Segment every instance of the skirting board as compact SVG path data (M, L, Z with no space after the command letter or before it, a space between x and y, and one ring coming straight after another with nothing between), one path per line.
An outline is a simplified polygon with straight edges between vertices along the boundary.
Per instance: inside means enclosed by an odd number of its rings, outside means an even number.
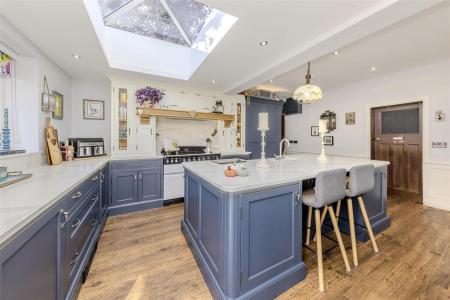
M423 189L424 193L423 200L424 205L432 207L439 209L450 211L450 164L447 163L425 162L423 164Z

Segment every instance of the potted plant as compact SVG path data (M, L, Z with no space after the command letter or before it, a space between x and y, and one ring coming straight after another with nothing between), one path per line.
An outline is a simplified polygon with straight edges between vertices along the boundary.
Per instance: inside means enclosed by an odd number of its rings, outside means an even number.
M135 92L136 99L139 106L147 108L153 107L154 104L158 103L162 99L165 94L165 93L158 89L148 86L143 88L139 89Z

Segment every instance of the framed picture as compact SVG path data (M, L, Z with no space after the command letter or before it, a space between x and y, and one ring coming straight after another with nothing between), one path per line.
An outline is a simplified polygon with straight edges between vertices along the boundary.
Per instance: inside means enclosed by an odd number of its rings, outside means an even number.
M311 126L311 136L319 136L319 126Z
M336 129L336 113L332 112L327 110L328 111L326 111L320 115L320 119L323 120L327 120L328 123L327 126L328 131L330 132Z
M54 109L52 113L52 118L55 119L62 120L63 118L63 95L55 91L52 91L52 92L53 97L54 95L55 101Z
M50 112L54 111L55 107L55 96L46 93L42 93L42 99L41 110L46 112Z
M104 120L104 101L98 100L92 100L84 99L83 102L83 117L84 119L93 120Z
M323 144L327 146L333 146L334 144L334 137L332 136L324 136L323 139Z
M349 113L345 113L345 124L348 125L355 125L355 112L347 112Z

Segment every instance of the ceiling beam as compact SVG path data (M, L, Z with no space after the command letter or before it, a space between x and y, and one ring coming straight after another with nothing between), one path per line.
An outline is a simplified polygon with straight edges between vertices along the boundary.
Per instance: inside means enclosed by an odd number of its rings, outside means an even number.
M182 36L185 41L189 46L190 47L192 47L192 43L184 30L176 17L173 12L169 5L167 4L166 0L160 0L161 3L166 10L169 15L173 21L180 32Z

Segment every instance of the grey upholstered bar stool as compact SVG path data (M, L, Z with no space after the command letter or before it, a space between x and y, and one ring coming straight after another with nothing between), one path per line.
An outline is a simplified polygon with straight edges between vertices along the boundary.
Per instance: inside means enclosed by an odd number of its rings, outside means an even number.
M364 165L352 167L350 170L350 175L349 188L347 191L347 202L349 221L350 233L352 246L353 260L354 265L358 267L358 259L356 242L352 199L356 197L370 238L375 252L378 253L378 249L366 210L363 199L362 194L366 193L373 189L375 185L374 176L374 166L369 164L370 165Z
M315 208L315 222L317 246L318 271L319 277L319 290L323 292L324 290L323 268L322 255L321 222L320 208L324 207L324 211L328 210L331 219L339 246L347 271L350 271L350 267L341 236L334 212L333 208L330 204L334 203L346 197L345 181L346 182L346 169L334 169L336 170L324 171L319 173L316 178L314 190L305 191L303 194L303 204L308 205L307 233L305 244L309 245L312 212L312 208Z

